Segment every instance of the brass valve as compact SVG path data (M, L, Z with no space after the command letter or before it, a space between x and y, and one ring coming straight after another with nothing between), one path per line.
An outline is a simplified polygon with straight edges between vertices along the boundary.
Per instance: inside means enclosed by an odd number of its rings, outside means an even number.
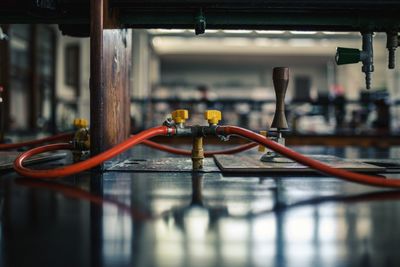
M258 146L258 151L261 152L265 152L266 148L265 146L261 145ZM266 137L267 137L267 131L260 131L260 135L262 135Z
M172 115L172 119L174 120L176 124L181 124L185 123L185 121L189 118L189 114L188 110L183 109L180 109L173 111L171 115Z
M217 125L222 118L222 114L221 111L217 110L206 110L204 114L204 118L207 120L210 125Z
M90 144L90 137L88 125L89 125L87 120L86 119L76 118L73 123L74 125L77 129L74 135L73 142L74 148L73 152L73 156L74 162L80 161L86 159L89 154Z

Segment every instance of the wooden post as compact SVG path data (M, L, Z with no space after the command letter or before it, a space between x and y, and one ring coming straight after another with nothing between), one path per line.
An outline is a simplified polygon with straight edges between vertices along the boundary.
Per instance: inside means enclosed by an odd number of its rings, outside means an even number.
M91 0L91 5L90 46L91 50L90 55L90 117L91 123L90 127L91 141L91 156L95 155L123 141L129 136L130 126L129 110L130 102L129 97L131 45L131 38L130 31L118 29L108 29L104 30L104 25L108 24L105 9L108 9L103 0Z
M5 132L10 128L10 47L9 40L0 41L0 86L3 86L4 89L3 94L3 107L4 115L3 113L4 127ZM9 25L1 25L4 33L9 35Z
M30 49L29 53L30 61L30 66L29 76L30 82L28 96L28 104L29 108L28 117L28 122L29 130L33 131L37 131L37 122L39 111L38 113L39 99L40 94L38 84L38 73L37 62L38 58L37 39L37 25L33 24L30 28Z

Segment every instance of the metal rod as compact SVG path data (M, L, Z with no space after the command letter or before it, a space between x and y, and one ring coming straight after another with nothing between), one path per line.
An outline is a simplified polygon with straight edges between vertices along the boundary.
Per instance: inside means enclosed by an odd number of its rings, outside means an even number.
M197 137L193 138L192 158L192 163L193 171L195 171L202 170L203 168L204 153L203 144L203 138L201 137Z

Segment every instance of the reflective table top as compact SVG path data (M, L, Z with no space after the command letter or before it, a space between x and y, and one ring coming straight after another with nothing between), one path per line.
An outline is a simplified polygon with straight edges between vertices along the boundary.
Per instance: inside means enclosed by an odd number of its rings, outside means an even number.
M328 177L312 176L225 176L221 173L157 172L134 173L122 172L91 173L87 172L57 181L37 181L19 177L13 173L2 173L0 183L0 247L0 266L297 266L400 266L400 255L398 251L400 240L400 191L363 186ZM308 153L321 153L351 158L400 158L400 148L386 150L349 148L343 149L309 147L296 149ZM141 147L133 149L130 154L155 158L171 155ZM58 162L46 164L56 166ZM400 178L400 174L389 175Z

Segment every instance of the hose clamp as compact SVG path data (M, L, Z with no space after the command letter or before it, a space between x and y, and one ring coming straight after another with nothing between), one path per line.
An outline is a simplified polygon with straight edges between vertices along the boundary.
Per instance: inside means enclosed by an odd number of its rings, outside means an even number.
M216 124L214 128L215 134L220 140L225 142L230 140L230 135L225 133L223 130L224 129L222 126L222 131L220 131L217 129L221 127Z
M176 130L175 130L171 127L167 127L167 136L172 136Z

